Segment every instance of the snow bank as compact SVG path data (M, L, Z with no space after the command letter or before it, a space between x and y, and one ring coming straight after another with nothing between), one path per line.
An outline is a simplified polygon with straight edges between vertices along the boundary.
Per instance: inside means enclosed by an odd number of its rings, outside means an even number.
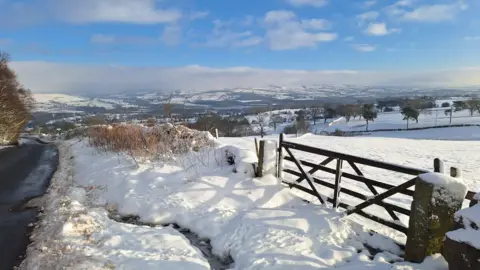
M71 159L71 151L63 144L58 147L61 155L60 164L54 176L47 194L40 200L39 204L43 209L43 213L31 236L33 243L28 247L26 259L22 262L20 269L30 270L53 269L183 269L210 269L208 262L198 249L194 248L184 236L172 228L151 228L118 223L108 218L108 212L102 208L94 208L90 204L92 190L74 186L74 159Z
M308 269L327 268L350 269L448 269L431 267L427 264L417 265L400 262L401 251L392 240L386 237L371 236L368 230L346 218L334 210L307 203L293 192L281 185L280 180L271 175L256 179L244 173L234 173L231 166L216 162L205 164L194 173L187 171L178 163L153 163L136 168L129 160L120 159L115 155L95 155L91 148L80 143L73 146L75 156L76 184L88 191L87 195L95 198L94 204L117 212L123 216L137 215L142 223L165 224L175 223L196 233L201 237L210 239L214 253L220 257L231 255L235 262L232 269ZM135 249L136 254L145 254L151 250L162 253L160 246L169 246L168 240L175 237L166 237L167 244L158 242L147 232L143 241L152 238L152 244L140 245L136 239L125 236L126 231L131 232L132 227L115 227L111 221L103 219L107 213L99 209L89 211L86 215L93 219L102 233L92 233L90 238L101 243L96 246L86 242L84 248L78 247L82 254L94 255L98 253L117 265L129 262L119 255L109 255L120 249ZM253 139L247 147L234 143L217 147L213 155L224 154L227 150L233 154L235 162L255 157ZM203 266L202 261L179 240L176 254L188 254L183 259ZM373 255L366 246L386 250ZM172 253L168 253L164 260L179 261ZM74 191L72 197L82 197L82 192Z

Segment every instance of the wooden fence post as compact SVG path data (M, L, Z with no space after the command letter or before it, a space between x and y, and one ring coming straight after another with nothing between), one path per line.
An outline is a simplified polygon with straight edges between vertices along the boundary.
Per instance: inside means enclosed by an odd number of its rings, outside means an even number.
M440 173L444 173L444 163L441 159L437 158L435 158L434 161L434 172Z
M259 144L258 161L257 173L257 177L263 177L264 162L265 148L265 142L264 140L260 140Z
M334 208L338 208L339 202L340 193L341 189L341 180L342 174L343 160L341 159L337 159L336 171L335 180L334 199Z
M284 135L282 132L279 137L278 155L277 176L279 178L283 178L283 167L284 163L283 148L282 144L283 144L284 139Z
M457 179L452 178L447 175L436 173L426 173L418 176L416 180L407 235L407 241L405 251L405 261L420 263L428 256L442 251L444 235L454 227L454 216L457 211L461 209L467 191L467 187Z

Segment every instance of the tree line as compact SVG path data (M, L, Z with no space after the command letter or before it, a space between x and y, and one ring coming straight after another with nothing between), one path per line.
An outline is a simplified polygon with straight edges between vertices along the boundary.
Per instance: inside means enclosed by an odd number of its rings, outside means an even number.
M16 144L20 133L31 117L31 113L34 103L30 90L26 89L18 82L16 74L9 66L9 61L10 59L8 54L0 52L0 144Z

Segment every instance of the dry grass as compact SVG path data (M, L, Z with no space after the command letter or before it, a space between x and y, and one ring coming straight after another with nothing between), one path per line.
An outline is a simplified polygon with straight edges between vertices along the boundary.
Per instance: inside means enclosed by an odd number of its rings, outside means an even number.
M86 133L88 140L90 146L94 147L97 151L105 153L109 152L120 154L126 154L132 158L136 163L143 160L167 160L176 156L192 152L199 152L202 147L211 145L211 137L207 133L189 129L183 126L174 126L169 124L152 127L146 127L138 125L128 124L121 124L123 125L109 126L104 125L90 127Z

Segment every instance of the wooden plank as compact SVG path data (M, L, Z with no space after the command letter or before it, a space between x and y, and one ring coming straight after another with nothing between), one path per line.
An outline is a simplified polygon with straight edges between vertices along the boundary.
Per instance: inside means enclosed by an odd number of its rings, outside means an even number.
M390 210L409 216L411 212L409 209L406 209L396 205L381 201L376 203L375 204ZM340 192L362 200L367 200L370 198L369 197L365 195L349 189L342 187L340 191ZM315 177L312 177L314 182L329 188L334 189L335 185L331 183L321 180ZM297 176L302 175L298 172L290 169L285 169L284 172Z
M394 187L393 185L381 182L364 177L348 173L347 172L343 172L342 177L350 179L356 181L364 183L368 183L376 187L377 187L385 189L390 189ZM332 174L335 174L335 169L333 169L315 164L310 162L301 160L301 164L306 166L313 167L318 167L319 170ZM407 190L409 189L399 192L400 193L409 196L413 196L414 192L413 190ZM285 157L285 160L294 162L289 157Z
M333 203L334 208L338 208L339 200L340 193L341 189L340 185L342 173L343 160L339 159L337 159L336 172L335 178L334 195L334 205Z
M321 196L316 189L312 182L311 175L307 174L304 170L299 162L294 156L289 148L285 147L285 145L282 145L293 160L297 167L305 177L310 186L315 193L320 202L323 204L325 203Z
M318 165L323 166L324 166L330 163L330 162L334 160L334 158L330 158L330 157L324 160ZM312 175L314 173L318 171L320 169L317 167L315 167L311 169L308 173ZM299 178L295 181L298 183L300 183L306 178L302 176L302 177Z
M373 215L370 214L360 210L354 214L357 214L366 218L374 221L383 225L401 232L405 234L407 234L408 230L408 228L397 223L383 219L377 216Z
M315 148L310 146L284 141L283 146L289 148L311 153L345 160L349 160L353 162L365 165L388 170L416 176L420 174L430 172L426 170L407 167L393 164L360 157L341 153L336 152L323 149Z
M403 190L414 185L415 183L416 178L414 178L400 185L388 190L387 191L372 198L367 200L364 202L358 205L353 209L349 210L347 210L347 215L353 214L354 213L358 213L358 211L363 209L373 204L375 204L397 193L401 190Z
M363 173L361 171L356 165L354 162L350 161L348 161L349 164L352 168L357 174L358 175L364 177ZM373 195L377 195L379 194L373 185L369 183L365 183L366 185L373 194ZM397 220L399 220L399 218L391 209L387 209L387 208L385 209L392 218L392 219Z

